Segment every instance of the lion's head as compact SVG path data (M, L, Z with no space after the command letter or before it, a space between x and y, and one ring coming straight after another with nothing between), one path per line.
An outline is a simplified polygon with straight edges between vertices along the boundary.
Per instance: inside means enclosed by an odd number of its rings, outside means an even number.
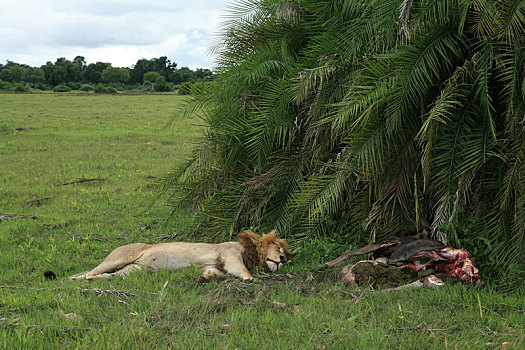
M244 246L245 250L243 254L243 261L248 270L256 266L262 266L274 272L278 270L285 262L293 257L293 255L288 244L284 239L280 239L275 236L275 230L261 236L250 230L245 230L239 234L238 241Z

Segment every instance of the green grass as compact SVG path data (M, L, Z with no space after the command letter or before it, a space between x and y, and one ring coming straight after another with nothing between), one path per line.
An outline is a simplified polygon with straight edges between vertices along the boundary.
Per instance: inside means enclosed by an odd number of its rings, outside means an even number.
M363 290L333 282L334 270L314 276L315 281L307 282L307 269L327 257L319 255L319 241L303 247L296 260L279 274L268 275L256 270L257 281L248 285L228 276L206 284L196 283L201 271L195 268L179 272L137 272L125 279L118 278L91 282L66 280L69 275L94 267L113 248L131 242L153 243L177 231L181 240L193 236L187 233L191 218L188 210L176 213L174 221L164 222L170 209L159 203L144 211L153 198L150 176L160 176L181 163L191 150L192 143L202 132L197 120L176 118L172 127L165 127L169 121L181 114L184 97L173 95L106 96L65 94L0 94L0 215L8 213L25 217L0 220L0 348L13 349L65 348L122 349L186 348L207 349L321 349L325 348L376 349L495 349L506 341L518 348L525 348L525 301L521 296L499 294L490 288L478 291L462 286L446 287L435 290L412 290L401 292L386 292ZM94 288L125 291L134 295L96 294ZM107 180L57 186L81 178L103 178ZM59 277L53 281L45 281L43 271L54 270ZM66 318L71 312L79 317ZM16 132L21 127L32 128Z

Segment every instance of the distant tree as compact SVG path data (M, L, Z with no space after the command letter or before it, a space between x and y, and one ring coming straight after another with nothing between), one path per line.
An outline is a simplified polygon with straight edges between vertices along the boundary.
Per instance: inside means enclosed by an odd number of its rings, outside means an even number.
M11 81L11 79L10 70L7 68L5 68L0 71L0 80L7 82Z
M72 62L63 57L56 59L55 66L55 74L58 82L62 82L77 81L79 73L75 68Z
M129 81L130 77L129 69L125 68L107 67L102 73L102 79L106 81L111 81L116 87L120 83Z
M130 72L130 82L136 84L142 83L143 81L144 74L151 71L149 68L149 61L145 59L139 59L136 63L132 68Z
M183 67L178 70L174 72L170 75L169 80L170 81L175 84L179 84L190 81L191 80L195 78L196 78L195 74L192 70L187 67Z
M44 72L44 80L46 84L55 86L54 85L54 66L52 62L49 61L45 63L47 64L41 66L41 68Z
M23 80L22 79L24 71L24 67L19 64L11 62L10 61L2 71L8 70L9 74L9 79L5 81L15 82L19 82Z
M153 64L155 71L162 75L163 76L167 79L172 72L176 70L177 64L173 62L173 63L165 56L161 56L161 57L154 59L151 60Z
M44 83L44 71L42 68L26 67L25 67L22 80L31 84L35 86L40 83Z
M111 66L111 64L109 63L97 62L96 63L92 63L86 66L84 70L82 75L83 81L93 83L98 83L102 82L102 73L106 68Z
M53 85L58 85L56 84L64 83L68 81L68 75L67 68L63 65L54 65L52 70L53 74Z
M85 58L82 56L76 56L72 62L75 67L77 67L78 71L81 73L83 73L87 65L86 62Z
M197 68L195 72L194 71L195 78L200 79L205 79L210 78L212 77L212 73L210 69Z
M159 91L161 92L166 91L170 91L171 89L171 85L167 83L165 77L160 74L156 72L149 72L145 74L143 80L145 85L149 87L151 91Z
M155 91L164 92L169 91L171 90L171 86L167 83L165 78L164 77L164 76L159 75L159 77L155 80L154 85L154 89Z
M131 83L142 83L144 74L150 72L156 72L168 79L171 74L176 70L177 64L171 61L165 56L161 56L161 57L148 60L146 59L142 59L138 60L136 64L132 68L130 72L130 79Z
M169 81L175 84L180 84L181 82L181 76L179 72L180 71L176 71L172 73L171 73L169 77Z
M161 77L161 76L159 73L155 72L147 72L149 73L145 73L143 77L143 82L145 83L150 82L148 83L153 83L157 81L157 79Z
M9 61L5 64L0 64L0 79L6 83L27 82L35 87L39 84L54 86L65 83L74 89L81 86L72 83L88 83L97 84L107 81L116 84L123 82L129 82L133 84L140 84L147 81L155 85L155 91L168 91L172 89L172 83L177 84L189 81L204 80L212 76L210 69L199 68L194 71L185 66L177 70L177 64L171 61L165 56L149 59L141 59L131 68L119 68L115 70L109 70L103 78L102 72L112 65L109 63L99 62L87 64L85 57L78 55L71 61L63 57L57 58L55 62L48 61L45 65L34 67Z
M181 82L187 82L195 78L195 75L193 71L187 67L182 67L179 71Z
M79 67L74 64L70 61L63 57L57 59L55 63L47 62L45 66L40 67L44 70L45 83L55 86L62 83L73 82L80 80L81 75Z

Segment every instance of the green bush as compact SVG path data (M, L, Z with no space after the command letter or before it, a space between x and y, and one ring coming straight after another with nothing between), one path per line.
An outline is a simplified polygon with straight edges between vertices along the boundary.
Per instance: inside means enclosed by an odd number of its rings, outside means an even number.
M36 83L35 89L44 91L51 90L51 87L43 83L38 83L37 85Z
M117 93L117 89L113 87L107 86L101 85L103 84L98 84L95 88L95 93L107 93L105 94Z
M122 83L120 84L119 85L119 90L122 91L133 90L137 88L135 85L131 84L128 84Z
M11 84L10 83L6 81L0 80L0 90L9 90L11 86Z
M80 90L80 89L82 85L80 82L68 82L67 85L72 90Z
M162 77L158 72L148 72L143 75L143 82L145 83L149 82L150 83L156 83L158 79Z
M71 88L68 86L64 84L60 84L56 86L55 86L53 90L55 92L67 92L71 91Z
M97 84L94 89L94 92L97 93L103 93L104 87L102 84Z
M170 86L166 81L166 80L163 76L159 76L156 80L154 85L154 89L155 91L164 92L171 91L171 87Z
M25 84L26 83L19 83L17 84L16 84L14 89L15 93L22 93L27 92L27 88Z
M93 85L88 84L83 84L79 89L79 90L84 91L92 91L96 89L92 86Z

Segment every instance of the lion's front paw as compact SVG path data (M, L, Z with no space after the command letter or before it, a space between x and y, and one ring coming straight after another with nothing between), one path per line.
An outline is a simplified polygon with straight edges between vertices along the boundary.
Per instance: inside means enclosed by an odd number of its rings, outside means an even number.
M209 282L209 279L208 279L201 275L198 279L198 283L205 283Z

